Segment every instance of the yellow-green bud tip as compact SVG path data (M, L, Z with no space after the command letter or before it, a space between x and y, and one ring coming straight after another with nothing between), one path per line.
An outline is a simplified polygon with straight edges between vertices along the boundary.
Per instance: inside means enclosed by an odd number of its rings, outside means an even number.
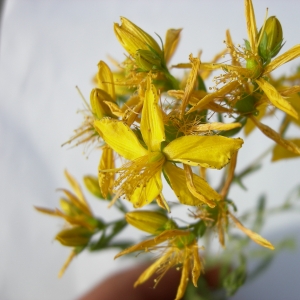
M131 225L141 230L154 235L160 234L164 230L177 228L177 226L175 222L167 217L163 214L158 212L150 211L134 211L127 213L125 216L127 222Z

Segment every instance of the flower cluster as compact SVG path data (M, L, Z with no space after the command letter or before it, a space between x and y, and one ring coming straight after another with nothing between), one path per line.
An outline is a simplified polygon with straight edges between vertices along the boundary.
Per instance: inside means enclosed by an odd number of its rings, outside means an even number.
M164 43L159 43L151 36L126 18L121 17L121 24L114 24L115 35L127 53L126 59L118 65L118 71L112 71L104 61L100 61L95 79L97 86L91 92L89 105L86 101L85 121L68 143L92 145L102 150L98 170L98 177L85 177L85 185L96 196L110 201L109 207L114 205L125 215L125 219L108 223L93 216L77 183L67 172L66 175L75 192L63 191L67 198L61 200L62 211L37 208L39 211L64 218L68 226L55 237L64 245L73 247L71 258L87 247L94 250L110 247L119 247L123 249L116 257L137 251L158 252L160 256L137 280L135 285L141 284L154 274L158 274L154 285L172 267L177 267L182 273L176 299L183 298L189 278L196 287L200 275L204 269L204 261L200 256L200 250L204 252L202 238L212 233L217 235L222 248L227 246L226 235L231 227L236 227L258 244L269 249L274 249L273 245L257 233L245 227L235 215L236 209L234 204L228 197L230 186L241 179L236 172L238 153L244 142L238 135L243 129L246 136L256 127L276 144L273 150L273 161L300 155L300 139L285 139L286 128L292 122L299 126L300 97L299 72L289 77L274 78L271 73L283 64L300 56L300 44L278 56L284 44L281 24L275 16L267 17L258 31L251 0L245 0L245 10L248 38L243 45L234 45L230 33L226 31L226 48L211 62L202 62L200 57L189 56L189 62L178 64L172 67L189 70L181 79L173 77L168 64L180 41L181 29L168 29ZM177 205L190 206L193 222L181 226L170 217L172 205L163 191L166 184L170 187L178 201ZM128 224L153 236L135 245L114 242L114 237ZM273 114L278 109L284 112L284 119L278 132L261 122L262 118ZM220 188L213 188L207 180L206 169L226 169ZM216 71L212 86L206 88L205 81ZM226 55L230 57L230 65L218 61ZM95 241L91 238L100 231L101 238ZM132 211L128 211L128 205L124 205L124 200L131 203ZM234 122L224 122L226 116Z

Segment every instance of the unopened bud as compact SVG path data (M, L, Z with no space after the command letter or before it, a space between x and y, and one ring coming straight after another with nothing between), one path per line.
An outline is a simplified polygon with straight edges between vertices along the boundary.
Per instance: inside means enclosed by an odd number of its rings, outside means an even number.
M91 91L90 98L90 102L92 110L92 111L96 116L99 119L103 118L104 116L108 116L113 117L109 108L105 103L105 101L112 102L114 102L110 95L102 89L95 88Z
M162 65L161 59L156 53L152 52L153 51L138 49L135 56L136 63L140 69L141 68L144 71L158 70L161 69L161 65Z
M132 211L134 212L130 212L125 215L126 221L131 225L141 230L154 235L160 234L161 232L165 230L177 228L177 226L175 222L167 217L163 214L158 212L150 211Z
M83 246L87 245L90 239L93 234L94 233L86 228L82 227L77 226L79 227L68 228L70 229L65 229L61 231L56 235L55 239L59 241L62 245L72 247Z
M139 27L127 19L121 16L121 25L114 23L114 31L118 39L121 44L129 54L133 57L135 56L137 50L141 49L144 50L148 50L152 49L161 56L163 55L161 48L153 38Z
M258 35L260 40L259 45L259 53L262 58L266 61L267 61L274 57L278 54L282 47L283 35L282 27L279 21L275 16L270 16L267 20L264 26L264 31L262 32L263 26L261 29Z
M83 180L86 187L90 193L97 197L101 199L103 198L99 185L98 178L94 176L88 175L86 176L84 176Z

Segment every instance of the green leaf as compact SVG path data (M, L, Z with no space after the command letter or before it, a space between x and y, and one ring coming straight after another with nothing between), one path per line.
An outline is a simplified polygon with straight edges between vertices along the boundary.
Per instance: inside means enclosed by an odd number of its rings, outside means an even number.
M226 290L227 291L227 295L230 296L234 295L237 290L244 284L247 276L247 270L246 259L242 254L240 257L240 266L239 266L228 274L224 279L223 282L223 286Z

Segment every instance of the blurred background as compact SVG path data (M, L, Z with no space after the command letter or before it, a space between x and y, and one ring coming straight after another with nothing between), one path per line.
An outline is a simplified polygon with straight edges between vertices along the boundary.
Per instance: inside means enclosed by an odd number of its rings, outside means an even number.
M97 63L103 59L111 66L108 55L119 61L123 61L125 52L113 34L113 23L123 16L129 19L154 37L157 32L163 39L168 28L183 28L181 41L171 63L187 62L190 53L196 56L199 50L203 50L202 61L208 61L224 47L225 30L230 29L234 43L243 43L243 39L247 37L243 1L231 0L222 1L186 0L161 1L113 0L109 1L51 0L47 1L29 0L8 0L3 4L1 19L0 78L0 267L0 300L20 300L51 299L62 300L75 299L110 274L133 264L130 259L112 260L117 250L103 251L99 253L83 253L74 260L61 280L56 275L70 252L53 239L63 224L60 220L40 214L33 209L33 205L52 208L58 205L59 193L55 190L60 187L68 188L63 172L65 168L79 180L86 174L96 174L100 152L96 150L83 154L83 147L72 148L61 146L81 123L83 117L76 112L83 107L83 103L75 88L76 84L88 100L90 91L94 87L92 79L97 70ZM300 237L300 212L290 212L268 220L261 235L275 244L284 237L295 236L298 244L297 250L283 252L278 255L273 264L264 274L238 291L234 299L279 299L292 300L299 299L300 255L299 245ZM246 181L247 193L236 186L231 190L230 198L235 201L239 209L237 216L247 209L253 207L261 194L266 191L269 207L274 207L286 199L287 193L300 182L300 159L295 159L270 163L271 154L264 159L264 168ZM262 26L267 6L270 16L275 15L281 22L286 43L281 53L299 43L299 21L300 1L263 1L253 0L258 27ZM256 129L240 151L238 171L242 169L273 143ZM89 201L95 214L107 218L117 218L114 209L107 210L107 203L102 203L90 196ZM291 73L300 63L299 59L280 67L275 74ZM279 111L273 119L267 119L263 122L278 129L281 115ZM294 127L288 130L290 137L299 136L299 128ZM166 199L173 201L173 194L167 194ZM188 206L181 211L183 215L188 213ZM131 234L143 235L133 229ZM220 246L215 253L221 254Z

